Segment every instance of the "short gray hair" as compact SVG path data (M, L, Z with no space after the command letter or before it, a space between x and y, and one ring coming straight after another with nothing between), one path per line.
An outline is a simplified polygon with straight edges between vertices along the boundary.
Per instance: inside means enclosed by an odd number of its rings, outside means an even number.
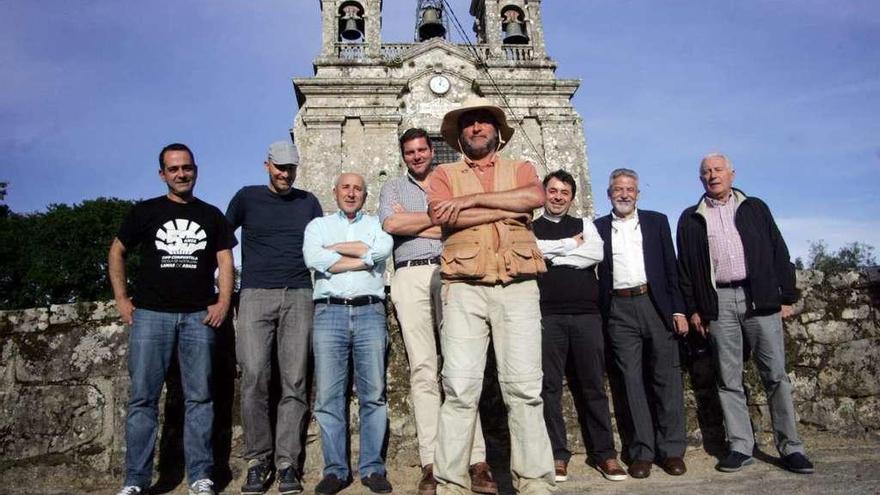
M713 152L705 155L701 159L698 171L701 175L703 171L703 166L706 161L713 158L718 158L722 159L727 166L729 170L733 171L734 167L732 162L725 154L718 152Z
M619 177L629 177L633 179L638 183L639 178L638 174L634 170L626 168L617 168L610 173L609 179L609 183L608 190L610 190L614 180Z

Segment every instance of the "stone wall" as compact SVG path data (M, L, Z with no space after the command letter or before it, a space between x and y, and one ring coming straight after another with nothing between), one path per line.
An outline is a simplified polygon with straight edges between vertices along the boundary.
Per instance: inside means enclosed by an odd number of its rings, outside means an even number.
M0 312L0 478L8 483L39 478L47 487L62 486L74 491L118 483L122 476L124 423L128 386L126 362L127 331L117 320L113 303L87 303ZM804 296L786 330L789 372L794 385L796 406L801 424L845 435L880 435L880 332L877 307L872 307L863 276L857 273L828 276L816 271L803 271L797 277ZM234 360L234 333L231 322L220 330L217 401L217 459L221 478L235 476L241 468L242 437L237 402L238 383ZM695 447L704 446L710 451L721 447L723 436L708 351L694 338L683 348L688 382L686 397L690 442ZM389 354L388 389L390 420L388 456L390 465L417 465L418 459L415 432L408 396L408 373L402 340L392 314L389 318L391 339ZM180 419L179 384L171 380L163 410L160 474L171 485L183 478L179 459ZM482 406L489 413L484 421L493 464L504 463L505 421L496 386L489 371ZM754 368L747 369L754 423L761 443L773 453L766 402ZM315 420L310 421L305 467L310 473L320 468L321 462ZM573 450L584 451L569 398L566 407ZM351 406L353 428L357 427L356 407ZM357 451L357 435L352 438L352 451Z

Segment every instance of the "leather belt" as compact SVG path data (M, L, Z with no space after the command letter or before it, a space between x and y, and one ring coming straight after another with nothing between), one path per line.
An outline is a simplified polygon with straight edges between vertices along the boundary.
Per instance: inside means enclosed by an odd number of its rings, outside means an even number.
M634 287L621 289L615 289L611 291L614 296L625 297L633 297L645 294L647 294L649 290L648 284L645 284Z
M320 304L341 305L350 306L361 306L383 302L382 299L376 296L370 295L366 295L364 296L359 296L352 298L346 298L328 297L317 299L316 298L315 303Z
M737 288L744 287L748 284L748 279L743 279L735 281L727 282L716 282L716 288Z
M394 264L395 270L405 267L415 266L432 265L440 263L440 257L438 256L433 258L419 259L399 262Z

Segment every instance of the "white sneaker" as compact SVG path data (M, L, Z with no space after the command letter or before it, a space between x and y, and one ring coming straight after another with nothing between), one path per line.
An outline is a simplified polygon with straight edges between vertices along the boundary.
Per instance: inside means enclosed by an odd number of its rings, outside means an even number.
M138 495L142 493L142 489L137 486L125 486L119 491L117 495Z
M189 495L215 495L213 488L213 482L209 479L201 479L196 481L189 486Z

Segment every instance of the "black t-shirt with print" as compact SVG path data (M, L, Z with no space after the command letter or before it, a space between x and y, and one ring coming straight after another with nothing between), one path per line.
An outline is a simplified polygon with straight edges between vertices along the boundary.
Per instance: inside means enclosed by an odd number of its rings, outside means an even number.
M236 242L233 232L220 210L209 204L197 199L187 203L178 203L162 196L140 202L134 206L122 224L117 236L128 251L139 246L141 255L140 273L136 275L136 285L133 302L136 307L163 312L188 312L199 311L216 302L214 275L217 265L216 253L234 247Z

